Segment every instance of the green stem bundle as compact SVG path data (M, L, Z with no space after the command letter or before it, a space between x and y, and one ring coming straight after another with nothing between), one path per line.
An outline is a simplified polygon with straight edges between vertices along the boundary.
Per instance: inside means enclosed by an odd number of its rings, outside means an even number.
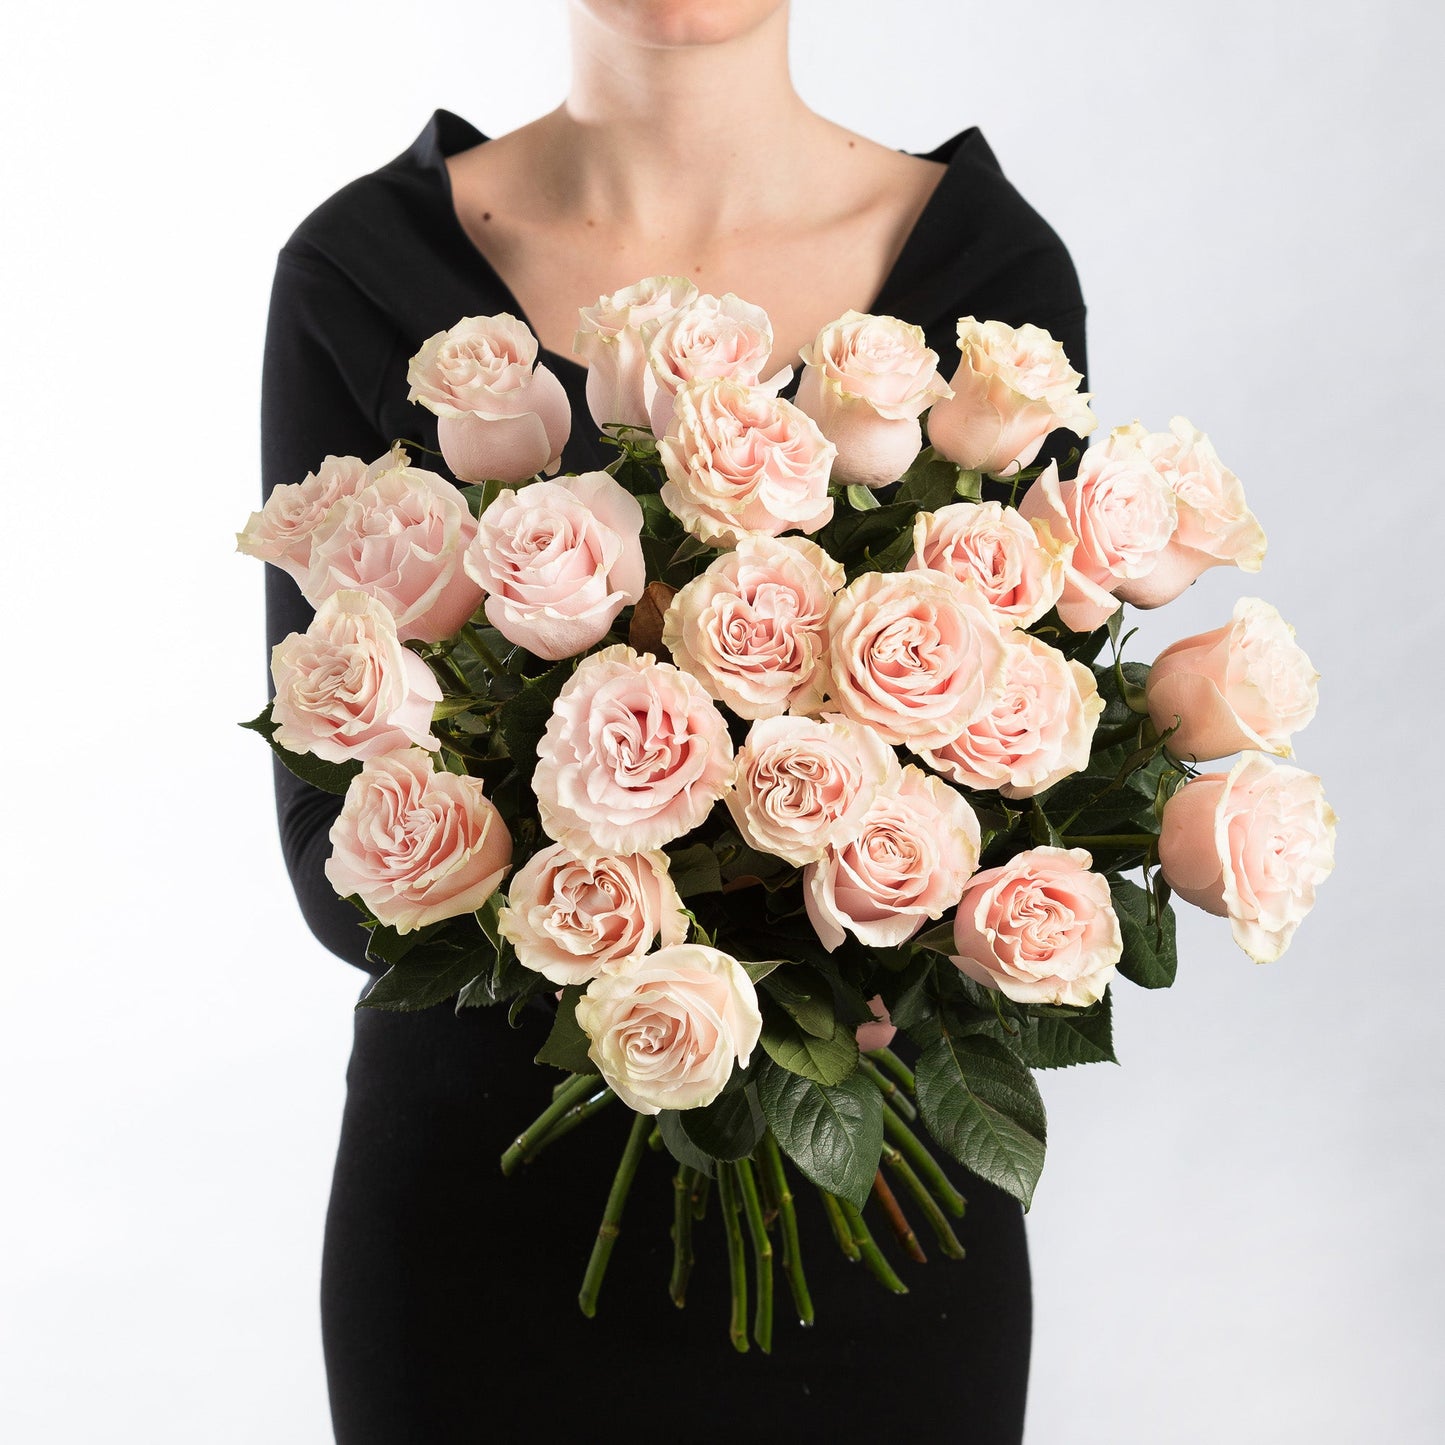
M755 1267L756 1301L753 1330L753 1336L763 1353L771 1353L773 1318L773 1252L763 1215L757 1184L750 1161L744 1157L733 1165L753 1250Z
M954 1259L964 1259L965 1252L942 1209L912 1167L897 1148L885 1142L882 1155L883 1161L919 1206L945 1256Z
M963 1218L966 1202L943 1173L941 1168L899 1115L885 1101L884 1114L885 1134L903 1154L942 1205L955 1217Z
M534 1151L540 1140L546 1136L569 1110L597 1088L599 1080L596 1074L575 1075L555 1092L552 1102L540 1116L517 1136L513 1143L501 1156L501 1168L504 1175L511 1175Z
M729 1269L731 1302L729 1336L734 1347L740 1354L749 1350L747 1324L747 1284L743 1242L739 1217L740 1203L735 1176L726 1162L720 1161L717 1167L719 1202L726 1234Z
M822 1203L837 1242L844 1256L851 1261L857 1262L860 1257L852 1232L842 1212L839 1200L830 1193L820 1188L819 1192Z
M617 1097L610 1088L603 1087L599 1093L572 1106L557 1121L546 1134L535 1140L523 1154L522 1163L531 1163L542 1151L599 1112ZM594 1077L594 1085L601 1082Z
M611 1188L578 1297L580 1309L589 1318L595 1316L597 1300L613 1247L620 1232L621 1216L639 1163L646 1146L647 1133L652 1123L649 1116L639 1114L634 1119L625 1149Z
M782 1239L782 1267L790 1289L800 1324L810 1328L816 1318L800 1255L798 1226L793 1195L790 1189L780 1150L772 1132L764 1133L760 1148L760 1166L769 1184L769 1191L778 1210Z
M886 1077L878 1067L865 1056L860 1057L859 1064L860 1070L871 1080L884 1096L886 1101L901 1115L909 1121L917 1120L917 1110L914 1104L894 1081Z
M686 1291L694 1261L692 1245L692 1228L693 1218L692 1193L696 1171L685 1165L679 1168L673 1179L674 1195L674 1218L672 1233L674 1248L672 1273L669 1284L669 1294L675 1306L680 1309L686 1305Z
M906 1285L901 1281L878 1248L859 1211L848 1199L838 1198L837 1203L849 1228L859 1257L865 1266L887 1289L896 1294L906 1294L908 1290Z

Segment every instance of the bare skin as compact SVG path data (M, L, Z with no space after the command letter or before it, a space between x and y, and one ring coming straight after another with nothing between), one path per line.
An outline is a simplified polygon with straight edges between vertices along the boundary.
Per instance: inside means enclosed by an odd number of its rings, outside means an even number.
M630 0L572 0L573 80L567 100L555 110L520 128L448 159L455 207L464 230L508 286L545 349L570 357L579 308L650 273L688 276L705 292L733 292L765 308L775 328L772 368L797 361L797 350L846 309L869 310L946 167L877 144L808 110L793 88L787 66L787 4L769 0L715 0L711 7ZM706 34L688 33L688 22L698 10L710 10Z

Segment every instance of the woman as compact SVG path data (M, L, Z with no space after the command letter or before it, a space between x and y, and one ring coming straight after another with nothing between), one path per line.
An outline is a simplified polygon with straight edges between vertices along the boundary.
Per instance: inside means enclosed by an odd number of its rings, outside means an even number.
M263 415L265 488L297 480L329 453L379 457L397 436L435 448L435 418L406 402L405 364L422 339L466 315L508 311L527 320L570 397L575 422L563 469L585 471L608 460L587 419L584 367L569 355L578 307L649 273L688 275L705 291L733 291L768 310L776 332L775 368L850 306L919 323L949 373L960 315L1045 326L1082 371L1084 309L1067 251L1003 177L977 129L965 130L923 158L883 148L808 111L788 79L786 0L572 0L573 83L564 106L496 141L440 111L404 155L339 192L303 223L280 254L267 339ZM439 1007L414 1015L359 1012L323 1262L323 1322L333 1414L340 1445L545 1437L780 1438L801 1427L941 1433L977 1445L1021 1439L1030 1333L1029 1267L1018 1206L970 1178L965 1263L906 1267L911 1297L897 1300L840 1259L807 1190L800 1204L818 1324L806 1333L781 1321L772 1357L733 1355L723 1335L728 1301L720 1238L704 1239L685 1312L666 1300L671 1199L666 1159L645 1159L594 1322L576 1311L575 1293L627 1124L620 1110L607 1112L510 1181L496 1167L500 1150L545 1101L547 1078L530 1063L547 1026L541 1015L509 1030L501 1011ZM338 801L277 770L284 854L309 926L335 953L364 968L364 932L322 875ZM267 581L270 641L305 627L311 613L288 577L272 567Z

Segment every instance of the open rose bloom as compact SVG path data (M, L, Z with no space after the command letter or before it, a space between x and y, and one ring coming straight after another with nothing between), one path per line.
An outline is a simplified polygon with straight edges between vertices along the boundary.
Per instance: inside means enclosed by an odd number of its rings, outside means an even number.
M535 1061L533 1122L497 1104L495 1136L505 1174L523 1172L545 1147L557 1170L516 1186L565 1190L593 1247L577 1303L593 1313L630 1188L666 1188L673 1215L670 1296L682 1306L694 1248L730 1246L731 1343L773 1347L773 1257L797 1321L815 1315L804 1273L827 1269L826 1239L800 1242L794 1195L816 1187L840 1238L890 1290L904 1289L888 1253L962 1255L952 1226L974 1173L1028 1206L1042 1167L1046 1132L1036 1073L1113 1058L1114 993L1169 985L1180 966L1173 910L1190 905L1227 919L1234 941L1259 962L1283 953L1333 865L1336 822L1316 775L1282 763L1318 707L1317 672L1274 606L1250 595L1143 664L1127 656L1132 609L1165 605L1208 570L1259 570L1265 533L1209 438L1180 415L1162 432L1125 424L1058 462L1097 428L1089 391L1059 342L1039 325L959 317L957 363L947 380L916 318L844 312L791 357L774 354L773 320L753 301L659 273L612 291L578 313L576 371L553 375L533 334L513 315L469 316L423 342L408 368L411 399L435 414L446 470L417 467L399 443L381 456L306 458L238 534L237 549L288 573L315 616L273 649L274 700L247 726L268 739L308 817L334 816L325 875L367 928L368 1008L412 1010L503 1004ZM606 1107L632 1116L609 1179L566 1174L566 1137ZM567 1240L516 1238L509 1249L566 1251ZM693 1224L706 1193L715 1233L710 1245ZM572 438L574 412L603 435Z
M1285 951L1301 921L1314 905L1317 888L1333 869L1336 815L1325 800L1319 778L1296 767L1273 763L1260 752L1246 752L1227 773L1201 774L1180 788L1165 806L1159 846L1160 865L1169 883L1183 899L1211 913L1228 917L1235 941L1256 963L1272 962Z
M938 355L926 346L922 330L892 317L865 315L851 310L820 332L812 345L801 350L805 370L797 394L797 405L815 419L825 437L838 449L832 472L837 482L877 487L899 479L915 459L923 441L919 418L932 404L953 394L937 372Z
M637 501L603 471L535 483L517 492L503 490L478 520L477 531L463 560L467 574L486 592L485 615L503 636L542 658L554 660L579 654L600 640L624 606L639 601L645 585L645 565L639 539L643 518Z
M571 427L570 404L561 383L547 367L537 364L538 344L530 329L516 317L506 315L462 318L452 329L429 337L408 365L409 397L437 415L439 442L448 465L460 480L479 482L490 479L514 483L542 471L555 472Z
M962 467L998 476L1012 476L1035 460L1047 436L1061 427L1081 438L1089 435L1098 424L1088 405L1090 397L1079 390L1083 375L1073 370L1060 344L1046 330L1030 324L1014 328L1000 322L960 318L957 333L960 360L950 383L952 395L935 404L929 416L929 440L938 451Z

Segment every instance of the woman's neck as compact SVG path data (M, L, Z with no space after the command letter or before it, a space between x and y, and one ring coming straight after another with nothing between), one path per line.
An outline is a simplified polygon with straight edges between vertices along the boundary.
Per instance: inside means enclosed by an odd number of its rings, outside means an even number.
M788 6L778 8L750 31L725 41L687 46L645 45L607 28L581 5L572 5L572 82L567 101L539 122L546 130L546 164L555 195L566 197L568 205L644 232L694 230L716 233L739 220L787 212L796 202L797 178L792 164L808 131L833 129L802 102L790 79L787 45Z

